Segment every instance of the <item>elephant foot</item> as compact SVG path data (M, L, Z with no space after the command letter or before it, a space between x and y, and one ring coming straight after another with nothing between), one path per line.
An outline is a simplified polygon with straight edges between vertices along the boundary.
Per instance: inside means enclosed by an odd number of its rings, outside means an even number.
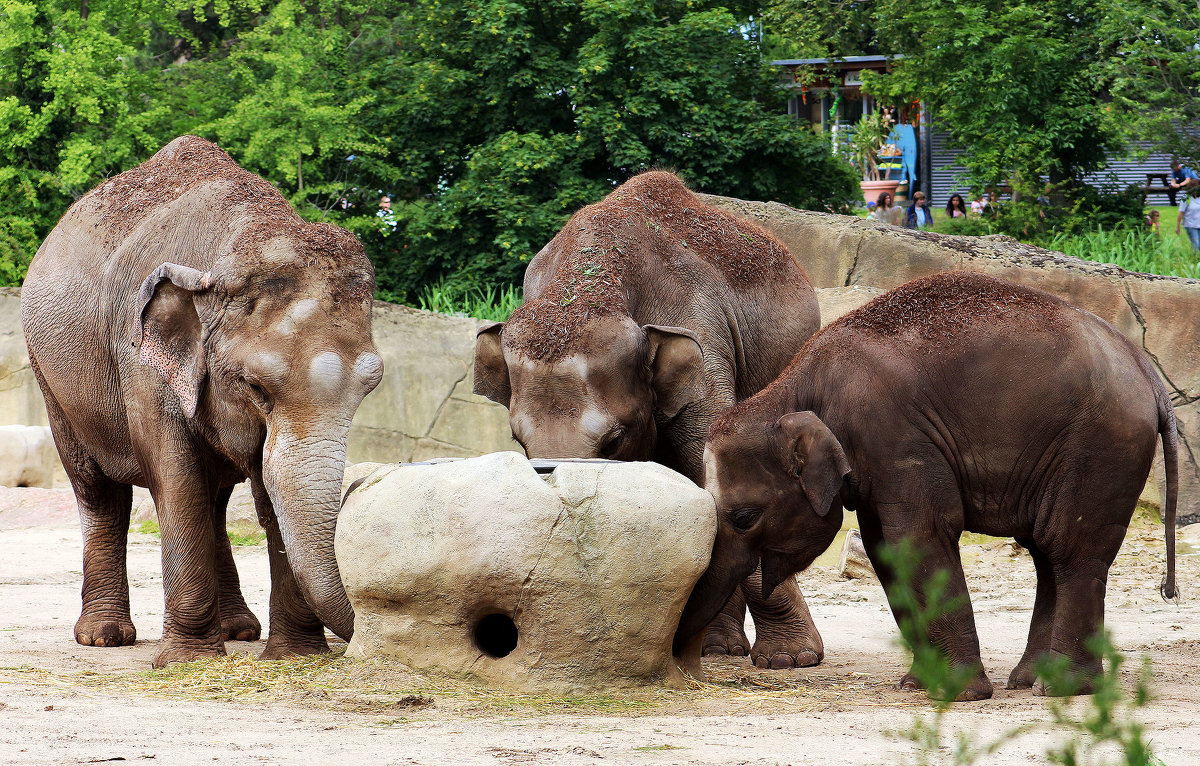
M757 637L750 653L751 660L757 667L767 669L784 669L816 666L821 662L824 656L823 641L812 622L794 618L778 624L764 624L765 620L756 620Z
M903 676L897 684L896 689L903 691L924 691L924 686L914 674L911 670Z
M165 637L160 643L160 647L152 661L152 667L157 668L162 668L169 664L179 662L188 662L204 658L225 656L226 652L223 644L212 644L193 639L189 640L185 639Z
M963 690L954 697L954 701L978 701L992 698L994 691L994 686L981 669L970 681ZM930 699L940 699L936 692L928 691L911 670L897 683L897 689L904 691L926 691Z
M816 666L823 660L823 643L818 635L815 641L805 634L786 640L764 635L760 633L749 655L756 666L765 669L784 669Z
M1011 671L1005 688L1012 690L1020 690L1033 688L1035 681L1035 676L1033 668L1033 663L1027 663L1023 661Z
M1054 679L1048 685L1044 679L1037 679L1032 686L1034 696L1053 696L1057 697L1094 694L1095 688L1095 679L1103 673L1103 667L1098 661L1075 664L1064 677Z
M994 695L994 687L990 680L981 672L968 684L966 688L955 697L955 701L977 701L989 699Z
M727 615L722 613L711 623L705 633L702 656L746 656L749 652L750 642L741 625Z
M74 629L75 640L80 644L87 646L108 647L125 646L134 644L136 640L136 629L129 617L117 618L111 618L83 615L77 622Z
M329 653L330 649L322 629L320 635L286 636L273 632L269 636L265 648L259 656L259 660L276 660L290 657Z
M261 625L258 619L248 611L244 613L222 616L221 623L222 639L226 641L234 640L241 641L257 641L261 635Z

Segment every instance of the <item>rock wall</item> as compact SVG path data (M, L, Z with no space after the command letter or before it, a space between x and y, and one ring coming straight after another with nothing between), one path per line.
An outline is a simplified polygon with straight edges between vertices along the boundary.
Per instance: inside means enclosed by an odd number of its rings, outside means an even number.
M777 203L761 203L709 196L708 202L756 221L781 239L805 269L817 289L863 285L887 289L922 276L953 270L978 271L1046 290L1107 320L1145 350L1170 391L1178 419L1180 439L1180 524L1200 521L1200 400L1200 281L1127 272L1113 265L1080 260L1020 243L1007 237L963 237L900 229L871 220L794 209ZM1156 462L1157 485L1162 488L1161 456Z
M949 270L980 271L1045 289L1106 319L1144 348L1163 377L1175 403L1181 439L1180 513L1183 523L1200 522L1200 344L1200 281L1133 274L1113 266L1083 261L997 237L957 237L899 229L863 219L793 209L783 205L707 197L711 203L759 222L786 243L818 289L823 325L867 301L880 291L918 277ZM470 393L476 320L435 314L379 302L374 308L374 334L387 368L384 380L362 405L353 423L348 448L349 461L408 462L443 456L463 457L520 448L511 438L505 409ZM0 424L47 425L44 406L29 366L19 318L19 290L0 289Z

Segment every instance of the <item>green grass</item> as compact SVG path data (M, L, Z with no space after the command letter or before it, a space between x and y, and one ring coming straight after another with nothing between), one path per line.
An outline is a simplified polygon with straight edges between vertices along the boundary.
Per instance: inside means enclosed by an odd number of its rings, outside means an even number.
M257 545L265 540L265 532L254 522L234 522L226 532L232 546L252 546ZM161 538L160 526L156 520L146 520L131 525L130 531L142 534L152 535Z
M1082 235L1059 235L1039 244L1067 255L1102 263L1111 263L1128 271L1200 279L1200 255L1193 251L1184 236L1175 234L1173 222L1169 231L1164 222L1160 236L1144 231L1120 230L1108 231L1098 230Z
M504 321L522 303L522 290L516 286L476 288L466 291L449 289L442 285L432 285L426 287L418 298L420 308L426 310L449 315L471 317L488 321Z

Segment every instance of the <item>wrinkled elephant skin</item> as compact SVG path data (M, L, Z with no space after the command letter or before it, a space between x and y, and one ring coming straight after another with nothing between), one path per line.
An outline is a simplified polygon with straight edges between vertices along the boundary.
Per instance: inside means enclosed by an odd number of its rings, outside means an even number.
M335 226L304 223L270 184L238 167L218 146L188 135L170 143L144 164L111 179L75 202L44 242L29 268L22 299L22 324L60 456L77 496L84 537L83 609L74 634L82 645L115 646L134 642L124 561L132 485L148 486L156 505L162 537L165 606L164 629L154 665L224 653L224 639L256 640L261 626L243 599L223 522L232 485L248 477L269 542L272 586L266 658L328 650L323 625L348 638L354 619L339 577L332 547L349 424L362 398L379 382L383 367L371 339L370 310L374 272L356 238Z
M1009 678L1009 688L1035 687L1034 666L1046 655L1066 657L1085 691L1102 666L1084 643L1103 626L1104 586L1162 437L1167 470L1166 530L1168 563L1163 596L1173 597L1177 443L1174 416L1165 387L1143 353L1107 323L1044 292L960 271L919 279L884 294L821 331L773 385L719 418L708 433L706 485L718 502L719 529L712 562L690 597L676 639L681 643L700 630L743 576L761 560L765 588L812 563L841 528L842 507L857 511L865 546L900 624L915 617L904 601L895 601L893 585L909 586L921 612L930 607L927 588L936 572L949 577L942 596L947 611L933 616L920 640L938 648L971 679L955 698L973 701L991 696L957 547L962 531L1013 537L1031 553L1037 572L1036 596L1026 651ZM912 670L900 682L901 688L919 689L921 681ZM887 553L907 549L910 555L903 567Z

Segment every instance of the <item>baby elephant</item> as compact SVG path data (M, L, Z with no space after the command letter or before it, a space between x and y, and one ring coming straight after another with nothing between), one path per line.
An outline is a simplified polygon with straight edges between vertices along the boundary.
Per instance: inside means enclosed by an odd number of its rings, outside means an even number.
M884 544L909 543L916 555L911 585L923 609L927 583L939 569L950 574L944 596L961 605L930 623L926 639L944 652L954 666L975 671L959 700L986 699L994 692L981 663L979 643L959 556L958 541L963 531L1013 537L1031 553L1039 579L1027 647L1008 681L1009 689L1034 686L1034 663L1048 654L1065 656L1086 685L1102 668L1084 642L1102 628L1106 580L1147 477L1160 434L1165 452L1167 573L1161 590L1166 599L1175 596L1174 543L1177 488L1177 438L1174 413L1162 382L1141 351L1105 321L1045 293L977 274L951 273L915 280L883 295L816 334L772 385L720 417L710 429L706 445L706 486L717 499L720 527L709 569L693 591L676 637L681 643L706 625L739 581L761 561L764 590L808 566L832 542L842 522L841 506L858 512L867 551L890 597L896 575L879 556ZM911 670L900 688L920 688ZM909 616L892 600L898 622Z

